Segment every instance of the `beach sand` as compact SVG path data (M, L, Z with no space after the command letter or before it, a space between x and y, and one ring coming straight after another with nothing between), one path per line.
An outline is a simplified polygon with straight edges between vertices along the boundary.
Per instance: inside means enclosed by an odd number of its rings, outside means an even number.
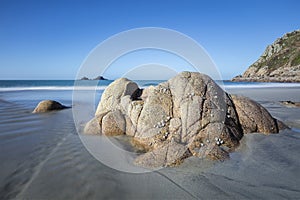
M237 88L226 90L230 93L239 94L255 99L268 109L273 116L281 120L292 128L289 130L285 130L273 135L251 134L245 135L238 149L230 155L230 159L222 162L189 158L180 167L166 168L153 172L136 174L117 171L108 167L97 160L85 149L76 131L71 109L43 114L31 114L34 105L25 107L20 104L2 100L0 102L0 199L263 199L300 199L300 158L300 108L288 108L278 102L286 100L300 101L300 88L260 88L250 89ZM91 138L96 136L87 136Z

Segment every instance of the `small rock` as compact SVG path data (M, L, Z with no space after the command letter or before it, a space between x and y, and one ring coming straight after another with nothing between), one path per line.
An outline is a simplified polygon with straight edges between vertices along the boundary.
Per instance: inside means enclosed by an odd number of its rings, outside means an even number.
M33 113L43 113L56 110L61 110L67 108L71 108L66 106L65 106L56 101L50 100L43 100L45 101L41 101L36 107L33 111Z
M300 102L286 101L280 101L280 103L288 107L300 107Z

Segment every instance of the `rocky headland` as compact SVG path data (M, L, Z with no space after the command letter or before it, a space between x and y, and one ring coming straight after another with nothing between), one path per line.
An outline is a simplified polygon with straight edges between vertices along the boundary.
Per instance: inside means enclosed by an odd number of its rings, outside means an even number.
M258 60L254 63L241 75L235 77L232 81L240 81L263 82L300 82L300 30L297 30L286 34L282 37L278 39L272 44L268 46Z
M155 168L156 167L176 165L180 163L186 158L192 156L203 158L207 157L212 159L223 160L229 157L229 152L233 151L238 145L244 134L256 132L265 134L278 133L285 125L271 116L267 110L253 100L240 96L231 95L222 90L211 78L204 74L193 72L182 72L173 78L156 86L151 86L141 90L136 83L125 78L121 78L116 80L107 87L102 96L97 108L94 118L87 123L84 129L85 134L102 134L107 136L126 135L132 137L132 144L137 147L144 149L145 153L136 158L135 164L145 167Z

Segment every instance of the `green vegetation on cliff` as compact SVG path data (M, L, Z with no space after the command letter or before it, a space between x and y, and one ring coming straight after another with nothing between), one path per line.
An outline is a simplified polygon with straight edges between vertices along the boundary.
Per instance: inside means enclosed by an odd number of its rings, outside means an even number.
M276 40L273 44L269 45L259 59L253 64L244 72L242 76L238 76L233 79L233 81L248 81L279 82L300 82L300 29L286 34L282 37Z

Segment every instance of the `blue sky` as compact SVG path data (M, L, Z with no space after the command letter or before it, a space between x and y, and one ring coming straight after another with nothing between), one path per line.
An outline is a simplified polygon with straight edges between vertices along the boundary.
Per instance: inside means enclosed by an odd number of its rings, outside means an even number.
M300 1L296 0L266 1L260 0L209 0L205 1L195 0L178 1L174 0L125 0L121 1L107 0L94 1L62 0L45 0L39 1L25 0L21 1L11 0L0 0L0 79L74 79L79 68L85 58L94 47L109 37L120 32L139 27L160 27L172 29L183 33L194 39L205 48L216 64L224 79L229 79L236 75L240 74L260 56L266 46L285 33L300 28ZM122 75L116 71L107 78L115 78Z

